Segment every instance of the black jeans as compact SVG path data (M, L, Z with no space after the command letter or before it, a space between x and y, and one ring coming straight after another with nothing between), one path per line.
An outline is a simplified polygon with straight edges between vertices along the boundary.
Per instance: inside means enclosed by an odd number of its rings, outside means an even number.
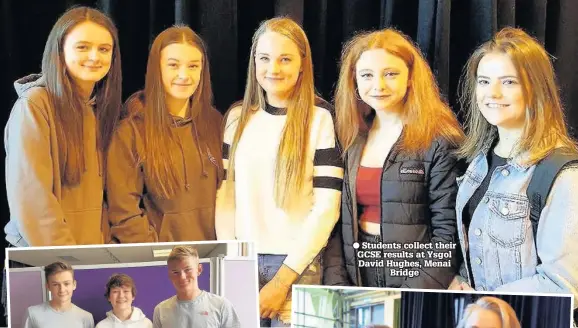
M363 288L364 287L386 287L385 276L385 268L381 267L360 267L360 275ZM381 235L372 235L365 232L360 229L358 234L359 238L359 244L363 244L363 242L372 243L381 243Z

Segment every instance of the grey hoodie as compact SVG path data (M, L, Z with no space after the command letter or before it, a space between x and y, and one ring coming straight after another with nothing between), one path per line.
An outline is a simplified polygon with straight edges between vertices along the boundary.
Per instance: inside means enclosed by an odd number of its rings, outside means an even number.
M79 184L75 186L62 185L60 177L59 150L56 134L54 110L41 75L33 74L18 80L13 84L19 97L12 110L5 129L6 175L7 198L10 210L10 220L5 228L6 240L16 246L48 246L86 244L103 244L105 226L103 218L103 168L102 157L96 146L97 123L92 103L87 103L84 109L84 145L86 165Z
M107 317L98 323L95 328L152 328L153 326L152 322L146 317L142 310L136 307L134 307L130 318L126 321L122 321L115 316L112 310L107 312Z

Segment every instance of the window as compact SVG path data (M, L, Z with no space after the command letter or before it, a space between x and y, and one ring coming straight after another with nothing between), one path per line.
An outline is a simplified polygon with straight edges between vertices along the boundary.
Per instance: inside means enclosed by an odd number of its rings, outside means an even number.
M305 289L299 288L294 290L292 301L293 303L292 309L293 313L292 322L292 327L305 328L340 328L344 327L340 319L341 315L339 310L340 306L340 302L333 293L323 289Z
M465 297L456 295L455 299L454 300L454 325L457 326L457 325L462 318L464 310L465 310L466 306L466 301Z
M376 304L376 305L354 308L350 312L350 317L352 322L351 327L362 328L369 324L385 324L385 313L384 304Z

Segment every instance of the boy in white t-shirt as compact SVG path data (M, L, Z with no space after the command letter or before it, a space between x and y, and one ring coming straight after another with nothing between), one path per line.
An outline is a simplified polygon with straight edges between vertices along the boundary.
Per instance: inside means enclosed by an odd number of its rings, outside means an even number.
M56 262L49 265L44 268L47 289L50 291L52 298L50 301L37 305L28 308L24 322L24 328L60 328L65 327L94 328L94 322L92 314L74 305L71 300L73 293L76 288L76 283L73 270L69 264L62 262Z
M174 327L185 328L240 328L240 321L230 301L220 296L201 290L198 285L198 278L202 272L202 266L199 262L198 250L190 246L177 246L172 250L167 261L170 279L176 291L176 295L162 302L155 307L153 319L154 328L170 328Z

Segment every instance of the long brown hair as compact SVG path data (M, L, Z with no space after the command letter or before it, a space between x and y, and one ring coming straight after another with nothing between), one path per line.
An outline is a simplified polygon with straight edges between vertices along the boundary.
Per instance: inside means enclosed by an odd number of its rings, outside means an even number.
M187 26L180 25L171 27L163 31L155 38L149 54L143 96L144 105L143 109L144 127L144 168L146 173L150 178L152 191L164 198L168 198L173 195L184 185L180 170L173 169L180 163L181 155L178 146L178 139L171 129L174 123L166 104L165 90L162 82L160 58L161 52L167 45L179 43L188 44L198 49L202 54L201 74L199 83L189 102L190 116L193 121L193 128L197 130L200 140L204 141L212 155L216 157L216 162L220 172L222 164L221 155L220 122L215 122L210 112L215 110L212 106L212 93L207 46L199 36ZM206 154L205 148L199 145L202 153Z
M62 183L66 185L77 185L80 181L81 175L85 168L83 124L83 112L84 102L79 95L78 91L73 82L66 72L66 67L63 50L64 40L69 32L80 23L90 21L108 30L113 39L112 61L110 69L106 76L96 84L93 91L96 102L96 118L98 123L97 146L100 152L105 156L116 125L118 121L121 107L121 62L117 29L111 20L106 15L95 9L84 7L77 7L67 11L57 20L50 33L44 50L42 62L42 72L50 98L55 110L55 125L59 151L59 161Z
M467 138L458 152L458 156L471 160L484 148L497 137L497 127L488 123L479 110L476 100L477 71L479 63L486 54L493 53L502 53L507 55L511 60L519 76L524 100L527 106L524 131L516 149L514 155L527 154L524 160L526 164L533 165L545 157L558 147L573 153L578 152L576 144L569 136L564 120L564 115L554 72L550 59L546 51L536 40L520 29L512 28L504 28L491 39L478 47L469 59L464 69L460 83L460 104L466 115L466 124Z
M392 29L386 29L378 31L361 33L346 43L342 53L340 74L336 91L335 101L337 121L337 133L345 154L354 142L358 135L368 133L371 127L367 119L372 111L367 104L358 98L356 83L356 64L363 52L372 49L382 49L404 61L409 71L408 87L401 115L404 123L404 130L401 139L400 149L405 152L414 153L428 149L433 140L442 136L457 146L463 137L463 133L455 116L446 103L441 99L438 87L432 71L416 46L402 33Z
M277 157L275 177L275 202L281 208L286 208L302 189L306 170L307 150L309 146L309 138L315 98L315 92L313 78L313 67L310 46L306 34L300 26L289 18L279 17L263 21L253 36L248 68L248 72L244 97L238 124L231 146L228 168L228 180L234 181L234 172L235 154L239 140L254 110L258 108L265 108L266 104L265 92L259 84L256 77L255 60L256 47L260 37L267 32L275 32L287 37L295 43L300 52L302 60L301 67L302 71L290 96L287 108L287 120L282 135Z

